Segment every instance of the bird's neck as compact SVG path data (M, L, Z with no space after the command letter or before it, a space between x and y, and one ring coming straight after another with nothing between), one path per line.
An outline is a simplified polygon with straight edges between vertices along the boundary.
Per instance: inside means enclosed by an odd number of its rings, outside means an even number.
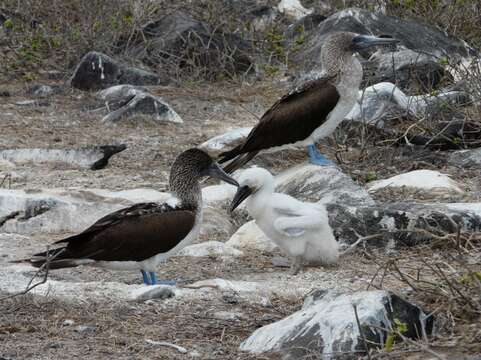
M360 86L362 81L363 73L362 65L356 57L350 55L350 58L345 60L339 72L339 75L336 80L337 80L335 85L337 89L341 96L346 97L357 99Z
M322 69L325 75L330 78L332 82L335 86L340 85L348 86L351 88L355 87L357 89L359 88L362 78L362 67L358 59L349 52L342 52L335 50L337 51L323 51L321 54L321 63Z
M260 189L249 197L246 204L247 210L250 215L255 218L259 217L267 208L273 193L274 193L274 183L270 184L266 184Z
M170 181L170 189L180 201L182 208L196 209L202 207L202 193L200 185L198 179L186 178L178 178Z

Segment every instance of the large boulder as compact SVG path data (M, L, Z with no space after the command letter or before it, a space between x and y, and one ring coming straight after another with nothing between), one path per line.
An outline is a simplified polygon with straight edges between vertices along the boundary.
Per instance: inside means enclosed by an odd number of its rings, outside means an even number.
M327 35L333 32L342 31L349 31L364 34L389 35L401 41L399 43L412 51L431 54L439 58L447 57L455 59L461 59L468 56L473 51L466 43L459 39L450 36L440 30L413 20L406 20L394 17L387 16L380 13L374 13L367 10L354 8L350 8L338 12L321 22L317 28L309 34L305 45L296 55L296 59L304 62L311 67L320 67L320 59L319 55L322 44Z
M476 232L481 230L481 207L479 203L475 204L454 203L446 204L435 203L431 204L424 204L409 202L401 202L370 206L353 207L335 203L327 204L330 224L338 241L346 243L354 243L361 236L371 236L366 245L394 248L406 246L411 246L430 241L434 238L448 234L456 234L458 230Z
M478 149L461 150L453 152L449 155L448 160L448 164L462 168L471 168L469 167L477 168L481 168L481 148L476 148Z
M233 73L240 73L248 71L253 65L249 55L253 50L250 44L236 34L223 32L217 29L213 30L206 24L181 11L177 11L149 23L142 30L142 41L132 49L134 56L140 57L146 64L151 65L161 64L166 60L177 62L180 67L193 65L205 67L211 71L224 70Z
M474 51L464 41L450 36L442 31L414 20L405 20L366 10L354 8L349 8L334 14L322 22L306 35L302 33L292 39L292 45L297 48L301 38L303 44L301 49L293 53L293 62L300 65L300 70L303 76L314 76L321 71L320 58L321 47L327 35L339 31L349 31L362 34L388 35L400 40L400 45L396 48L379 49L374 55L375 48L362 52L364 72L363 86L369 86L381 81L395 82L404 90L411 92L436 88L447 73L439 60L447 58L451 64L469 57Z
M143 88L130 85L117 85L98 92L98 98L104 101L109 112L102 120L105 122L115 122L138 114L147 115L155 121L162 122L183 123L182 119L173 108L161 98L153 95Z
M406 328L403 335L412 339L422 339L431 333L433 329L433 316L428 316L418 307L387 291L362 291L350 294L335 291L317 290L304 301L304 305L302 309L281 320L257 329L251 336L241 343L240 350L257 354L266 353L280 353L290 359L298 359L306 357L313 353L321 354L330 359L333 353L341 353L354 357L366 353L366 346L371 347L383 348L389 335L402 323ZM357 321L355 310L358 316L359 326Z
M433 193L433 192L450 194L448 193L463 193L462 186L458 183L450 178L450 176L439 172L440 171L426 170L415 170L410 172L404 173L386 179L369 182L368 186L369 192L375 192L387 189L393 189L406 188L424 192L428 192Z
M372 124L378 127L383 128L388 125L390 120L403 117L415 120L422 118L434 118L438 119L444 115L451 120L453 116L453 110L471 104L472 97L465 91L447 89L435 95L425 94L427 95L408 96L397 86L389 82L382 82L360 91L357 103L345 118L347 119Z
M199 148L207 152L212 156L218 156L222 152L228 151L236 146L241 144L246 138L252 129L251 127L245 127L241 128L235 128L226 132L226 133L216 136L206 141L199 146Z
M102 217L114 211L142 202L162 202L171 199L172 194L149 189L135 189L120 191L112 191L101 189L78 189L12 190L0 189L0 232L23 234L38 234L45 233L50 234L69 233L81 231ZM225 238L232 233L232 223L226 215L225 210L212 206L208 198L204 200L204 219L201 229L201 236L210 238L217 235L221 238ZM212 204L217 204L215 198Z
M70 81L71 86L83 90L98 90L121 84L142 85L155 85L164 84L167 82L161 80L158 75L151 72L119 63L111 57L99 52L91 51L83 57L75 69Z
M349 206L374 205L374 201L364 188L355 183L351 178L335 167L321 167L310 164L301 164L278 174L275 178L277 192L285 193L303 201L326 203L337 203Z
M395 82L400 87L412 93L429 92L433 89L437 88L443 78L449 74L440 63L436 56L417 52L409 49L401 49L397 51L387 51L380 49L373 54L368 61L363 62L364 74L364 86L376 84L385 81Z

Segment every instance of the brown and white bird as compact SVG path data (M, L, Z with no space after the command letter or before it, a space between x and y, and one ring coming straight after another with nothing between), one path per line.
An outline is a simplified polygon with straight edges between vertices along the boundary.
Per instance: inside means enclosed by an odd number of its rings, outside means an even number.
M243 143L229 151L220 154L218 162L223 163L232 160L223 169L227 172L231 172L241 167L262 150L292 146L307 146L310 160L313 164L322 165L329 165L333 163L319 153L315 145L318 140L330 135L342 121L356 103L363 74L360 62L353 56L354 52L378 45L392 44L398 42L394 39L355 34L350 32L338 32L329 35L322 46L320 56L321 60L322 72L318 78L310 81L281 98L265 113Z
M202 220L202 194L199 180L205 176L217 178L237 186L237 182L226 174L205 152L194 148L185 151L178 156L171 167L170 178L170 189L175 197L164 203L140 203L114 212L102 218L81 233L55 242L58 247L50 251L36 254L29 261L34 267L42 267L49 258L49 269L56 269L86 265L118 270L140 270L145 284L152 285L158 284L155 272L158 265L196 239L199 233ZM173 284L173 282L162 281L158 283Z

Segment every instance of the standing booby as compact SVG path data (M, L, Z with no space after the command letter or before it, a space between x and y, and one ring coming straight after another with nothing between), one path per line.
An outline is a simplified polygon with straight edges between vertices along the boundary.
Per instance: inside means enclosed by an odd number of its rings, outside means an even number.
M170 189L175 197L165 203L140 203L114 212L102 218L81 233L55 242L55 244L66 244L65 246L34 255L29 261L33 266L42 267L49 256L49 270L84 265L90 265L118 270L140 270L145 284L152 285L157 284L155 271L158 265L197 238L202 220L202 195L199 181L201 177L210 176L237 186L237 182L231 178L204 152L198 149L189 149L178 156L172 166L169 179ZM158 282L171 285L173 282Z
M302 268L304 260L310 263L332 264L338 261L338 245L328 221L328 215L324 205L301 202L290 196L274 192L274 178L268 171L262 168L251 168L242 172L238 180L239 186L231 205L231 212L246 199L246 208L264 234L292 257L291 273L295 274Z
M220 154L219 162L223 163L232 160L224 169L228 172L232 172L242 166L255 156L258 152L265 149L282 147L286 145L297 146L307 146L310 160L313 164L324 165L333 164L319 153L315 144L318 140L330 135L354 106L358 97L359 88L362 78L362 67L359 61L353 56L354 52L376 45L391 44L398 41L391 38L381 38L346 32L338 32L330 35L322 45L320 58L322 67L322 72L319 78L310 81L278 100L262 117L257 125L252 129L245 142L231 150Z

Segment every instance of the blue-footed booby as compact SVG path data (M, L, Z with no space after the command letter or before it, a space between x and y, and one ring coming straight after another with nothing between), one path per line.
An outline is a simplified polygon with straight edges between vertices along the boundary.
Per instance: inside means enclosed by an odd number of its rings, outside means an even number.
M239 186L231 205L231 212L245 200L248 213L254 218L255 222L268 238L274 242L292 258L291 273L296 274L302 267L304 261L313 264L331 264L336 263L339 255L338 245L328 221L328 213L323 205L302 202L288 195L274 192L274 178L268 171L262 168L251 168L242 172L238 178Z
M34 255L29 261L34 267L42 267L49 257L49 269L57 269L82 265L89 265L117 270L140 270L145 284L153 285L158 284L155 272L158 265L197 238L202 220L202 195L199 180L205 176L217 178L237 186L237 182L226 174L206 153L198 149L189 149L180 154L172 164L169 182L174 198L164 203L140 203L114 212L102 218L81 233L58 241L53 244L66 244L52 250ZM173 284L169 281L158 283Z
M357 100L363 73L361 64L352 53L374 46L396 43L396 39L375 37L346 32L337 32L328 36L322 46L320 56L322 71L319 77L304 84L278 100L262 117L259 122L252 130L244 142L231 150L220 154L218 162L222 163L233 160L223 168L227 172L231 172L241 167L262 150L287 146L307 146L310 160L313 164L324 165L329 165L333 163L319 153L315 144L318 140L330 135L354 106Z

